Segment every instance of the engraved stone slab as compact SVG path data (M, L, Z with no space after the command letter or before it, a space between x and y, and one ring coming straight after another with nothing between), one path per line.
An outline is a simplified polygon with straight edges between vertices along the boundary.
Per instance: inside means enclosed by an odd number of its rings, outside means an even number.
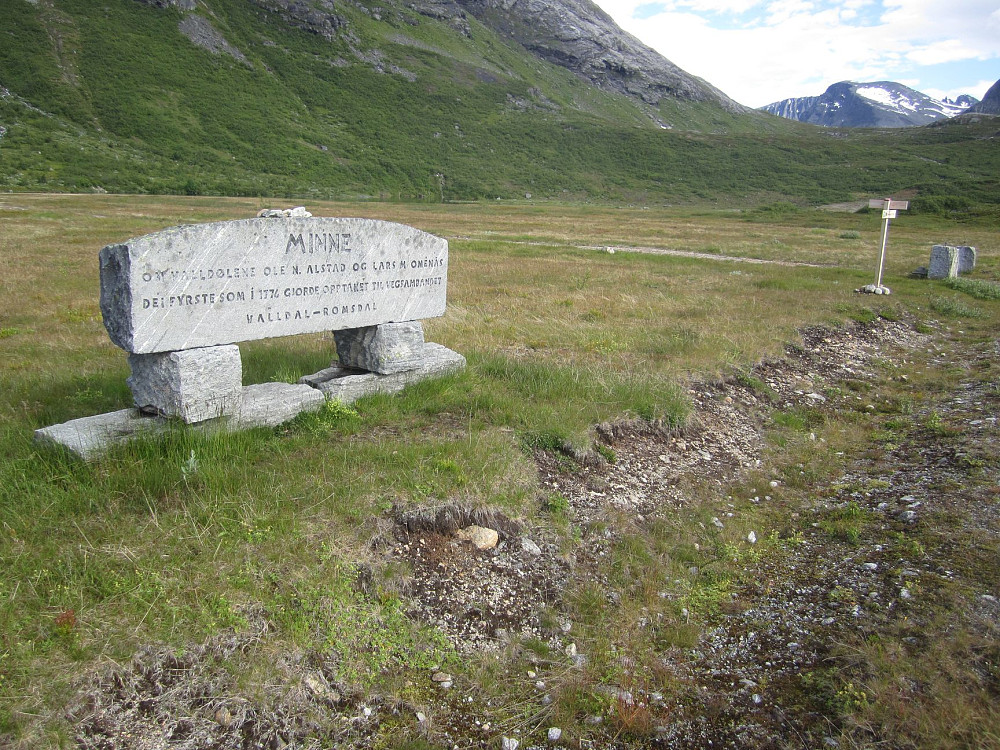
M103 248L100 253L101 309L111 341L131 353L145 354L227 344L272 337L367 326L441 316L445 310L449 244L443 239L402 224L365 219L289 218L261 218L176 227Z
M177 417L188 423L195 423L234 413L239 409L242 397L242 372L240 352L237 345L229 345L153 354L129 354L129 362L132 373L127 382L132 392L136 407L144 412L167 417Z
M338 331L334 333L339 363L344 366L383 374L387 374L416 369L420 366L425 341L422 324L417 320L403 323L390 323L376 326Z
M956 277L958 273L958 252L956 248L952 246L942 245L936 245L932 248L928 270L928 279L943 279Z
M977 259L977 248L969 246L957 246L958 256L958 274L968 273L974 270Z

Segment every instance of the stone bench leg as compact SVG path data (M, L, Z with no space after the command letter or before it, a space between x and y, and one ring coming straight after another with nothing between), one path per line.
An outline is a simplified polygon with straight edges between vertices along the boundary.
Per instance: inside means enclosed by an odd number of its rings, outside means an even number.
M424 355L425 342L422 324L419 320L383 324L359 328L338 330L334 332L338 358L341 366L381 374L391 374L415 370L421 366Z
M152 354L130 354L128 359L132 374L127 380L137 408L144 413L180 419L187 423L194 423L238 413L242 402L242 368L239 348L235 344Z

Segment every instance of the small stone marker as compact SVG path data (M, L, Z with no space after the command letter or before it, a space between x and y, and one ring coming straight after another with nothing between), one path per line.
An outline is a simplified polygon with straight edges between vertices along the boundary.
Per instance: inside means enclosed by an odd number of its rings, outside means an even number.
M908 202L887 198L883 199L870 199L868 208L881 208L883 223L879 263L875 283L863 287L856 291L883 295L891 294L891 290L882 284L886 251L887 247L890 220L896 218L898 210L908 210Z
M941 280L939 279L955 278L961 274L974 271L977 259L977 251L976 247L966 246L934 245L931 251L930 260L927 273L927 278Z
M957 247L945 245L936 245L932 247L928 269L928 279L944 279L957 277L959 272L959 255Z
M969 273L975 269L977 258L977 248L969 246L958 246L959 262L958 274Z
M453 372L466 366L464 357L440 345L425 342L420 318L441 316L445 311L448 261L448 241L406 225L367 219L313 218L303 209L261 211L259 218L171 228L100 250L101 309L111 341L129 353L130 386L137 409L80 419L36 431L36 440L65 446L85 459L97 456L111 444L169 427L164 418L234 429L279 424L306 410L317 410L328 397L349 403L370 393L394 393L421 379ZM333 330L339 361L319 373L302 377L298 384L274 383L243 387L239 341Z

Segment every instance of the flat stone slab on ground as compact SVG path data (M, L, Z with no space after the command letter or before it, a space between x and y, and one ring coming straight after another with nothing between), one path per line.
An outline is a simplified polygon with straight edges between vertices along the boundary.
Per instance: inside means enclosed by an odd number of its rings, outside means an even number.
M465 357L439 344L425 342L420 353L420 365L417 369L391 374L379 374L371 372L363 372L338 366L333 366L317 373L300 379L299 383L308 383L321 391L327 398L339 400L347 405L365 396L377 393L393 395L409 385L431 377L440 376L460 371L466 364Z
M95 460L113 447L141 437L154 436L179 427L179 422L155 416L146 415L133 408L77 419L36 430L34 436L38 443L63 447L84 460ZM284 383L266 383L244 387L239 412L230 416L190 425L192 429L238 431L258 427L275 427L292 419L301 412L320 410L325 400L323 393L309 386Z
M325 400L324 395L316 389L307 385L274 382L244 387L242 403L238 415L228 420L234 429L245 429L253 427L275 427L292 419L300 413L320 410Z
M35 430L34 437L36 442L47 445L64 447L74 454L85 460L96 459L110 448L140 436L153 435L170 429L170 423L165 419L144 415L136 409L126 409L113 412L81 418Z

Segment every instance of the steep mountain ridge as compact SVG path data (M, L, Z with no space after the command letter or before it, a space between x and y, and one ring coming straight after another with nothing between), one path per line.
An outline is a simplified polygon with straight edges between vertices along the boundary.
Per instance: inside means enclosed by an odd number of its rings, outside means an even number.
M984 96L983 100L972 105L967 111L971 114L983 114L1000 115L1000 80L998 80L987 92Z
M706 82L687 73L619 27L610 16L589 0L562 0L555 2L544 0L456 0L457 4L498 33L512 37L527 50L546 61L566 68L604 90L617 92L655 106L665 97L718 103L729 112L744 113L746 109Z
M960 114L977 101L973 97L963 96L954 102L947 100L938 100L898 83L883 81L864 83L845 81L831 85L821 96L787 99L767 105L760 109L785 118L830 127L869 127L898 128L924 125Z

